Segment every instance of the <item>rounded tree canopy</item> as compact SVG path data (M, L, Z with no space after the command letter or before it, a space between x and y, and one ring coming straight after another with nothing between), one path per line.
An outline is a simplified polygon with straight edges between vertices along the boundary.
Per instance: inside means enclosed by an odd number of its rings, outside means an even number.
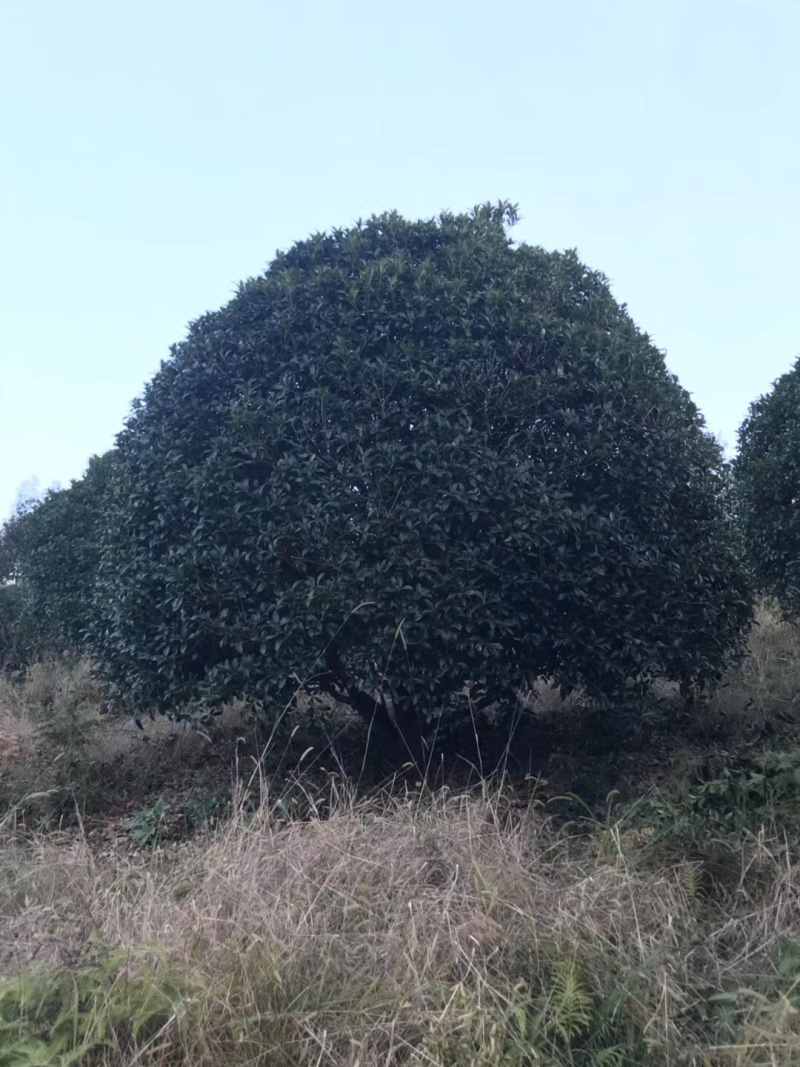
M227 307L198 319L149 385L118 441L119 469L101 570L104 617L94 639L109 676L128 697L171 712L244 694L273 707L300 686L318 687L367 715L434 721L468 690L475 705L511 698L524 684L541 675L607 693L663 675L688 685L713 680L737 649L751 610L746 584L721 510L721 453L657 349L615 301L603 276L587 269L576 256L512 243L506 231L515 210L503 204L415 223L392 213L303 241L277 257L263 276L245 282Z
M739 432L739 452L734 464L734 502L753 576L760 591L776 597L784 611L791 617L800 617L800 359L792 369L774 383L771 392L754 402Z

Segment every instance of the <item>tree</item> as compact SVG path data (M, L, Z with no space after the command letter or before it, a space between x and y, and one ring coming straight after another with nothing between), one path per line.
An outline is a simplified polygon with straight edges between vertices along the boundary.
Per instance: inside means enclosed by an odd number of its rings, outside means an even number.
M30 657L30 647L28 629L24 608L24 600L22 588L12 583L0 584L0 670L11 668L16 669L24 665Z
M16 513L0 527L0 670L21 668L29 659L34 652L30 623L25 607L24 587L18 580L18 542L20 522L24 506L18 501Z
M774 382L771 392L761 397L750 406L749 414L739 430L739 452L734 464L734 497L738 520L756 586L762 592L775 597L789 617L800 618L800 359L791 370Z
M83 650L86 631L92 616L101 529L104 521L104 508L115 457L112 450L101 457L92 457L85 475L65 489L50 489L41 500L21 509L6 525L0 544L0 560L4 552L13 562L13 577L19 587L27 629L40 650L71 652Z
M738 649L751 612L746 582L721 510L721 453L658 351L613 298L604 277L583 267L576 255L512 244L505 229L516 217L509 204L415 223L391 213L301 242L276 258L263 276L245 282L229 305L196 321L148 386L118 440L119 470L99 574L105 614L94 643L108 677L129 699L176 714L242 694L262 701L270 713L299 686L322 689L369 719L423 732L465 712L466 691L474 708L513 699L521 684L543 675L605 694L664 675L690 685L713 681Z

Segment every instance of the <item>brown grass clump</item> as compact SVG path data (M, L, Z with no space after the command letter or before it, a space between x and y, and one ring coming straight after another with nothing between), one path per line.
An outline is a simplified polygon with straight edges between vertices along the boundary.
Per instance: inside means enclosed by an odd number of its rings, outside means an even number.
M123 992L127 1022L95 1030L97 1062L128 1064L139 1054L152 1064L491 1064L790 1064L800 1062L793 956L780 948L796 932L800 909L800 867L763 839L743 859L742 878L723 902L704 897L696 871L688 865L658 868L613 825L585 836L556 830L537 806L509 810L501 795L439 796L356 804L343 795L329 818L280 825L266 814L276 806L265 802L254 817L238 813L218 835L146 858L98 860L81 839L64 848L54 836L20 842L6 833L0 858L0 939L6 1003L33 963L44 986L66 974L81 993L86 1019L117 1018ZM26 1036L52 1042L44 1007L38 1020L21 1010ZM755 862L764 869L759 898L745 890L745 868ZM155 1000L131 1003L131 991L144 976Z

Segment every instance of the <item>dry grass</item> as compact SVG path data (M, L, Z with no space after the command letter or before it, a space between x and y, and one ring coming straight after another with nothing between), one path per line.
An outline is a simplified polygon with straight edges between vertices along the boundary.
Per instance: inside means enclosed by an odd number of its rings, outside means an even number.
M155 742L153 752L158 748L158 741L169 746L178 743L177 759L173 753L172 764L190 762L209 740L204 732L187 728L186 724L173 722L161 716L144 720L139 728L132 718L102 713L102 690L93 677L90 663L86 659L71 664L56 660L31 665L21 678L11 678L0 671L0 732L19 738L21 749L29 751L35 746L35 737L43 723L67 723L71 721L87 726L86 756L95 761L107 763L141 749L143 743ZM231 730L244 728L240 706L232 705L218 721L221 727Z
M244 722L241 706L229 706L208 730L193 729L160 716L137 723L130 718L102 712L101 692L86 661L70 664L56 661L31 665L22 678L12 679L0 673L0 809L13 807L19 816L36 825L52 827L78 808L85 813L107 810L123 797L138 793L145 801L151 791L156 793L182 774L186 778L204 767L220 738L249 737L253 729Z
M742 665L712 697L708 710L710 719L717 718L731 727L741 727L749 731L761 729L767 724L796 723L800 717L800 636L797 628L784 620L776 607L768 603L761 603L757 612L755 624L750 635L748 656Z
M201 766L208 740L162 721L145 741L134 725L103 716L87 669L53 666L32 670L22 685L0 682L0 737L14 737L0 770L13 803L0 823L0 1067L80 1064L134 1067L289 1065L365 1067L480 1065L762 1067L800 1065L800 857L794 821L770 822L769 800L706 853L696 847L729 826L725 804L740 793L709 794L709 826L681 850L684 780L668 805L648 798L619 815L573 827L555 822L539 799L521 806L513 793L487 784L476 793L424 792L360 799L340 778L293 782L293 797L306 788L304 820L293 820L264 758L253 780L238 784L232 818L214 832L141 852L96 848L80 827L50 834L20 830L21 788L53 788L68 751L92 767L162 775ZM800 642L796 632L765 608L744 667L711 702L708 721L725 724L738 739L779 724L791 737L800 687ZM570 712L545 693L547 715ZM692 827L707 817L693 796ZM780 778L781 788L794 789L791 766ZM724 878L715 871L720 844L725 858ZM795 793L782 797L783 810L793 810Z
M0 858L0 943L7 946L1 968L10 977L37 961L51 979L62 968L88 982L80 963L90 949L113 962L114 980L98 984L106 1012L110 991L144 972L153 988L172 990L157 1016L154 1064L523 1064L795 1064L800 1062L800 1040L794 972L778 977L781 943L796 936L800 907L800 868L776 842L756 841L742 856L742 878L723 901L703 898L696 870L686 864L660 870L613 825L581 837L555 830L537 806L510 810L499 792L489 796L437 796L356 804L343 795L329 818L280 825L262 813L248 819L241 811L219 835L137 863L123 857L99 862L80 838L67 848L50 836L21 842L6 834ZM103 1063L131 1064L155 1034L151 1025L137 1039L123 1027L107 1041ZM762 872L758 899L745 889L747 868L756 863Z

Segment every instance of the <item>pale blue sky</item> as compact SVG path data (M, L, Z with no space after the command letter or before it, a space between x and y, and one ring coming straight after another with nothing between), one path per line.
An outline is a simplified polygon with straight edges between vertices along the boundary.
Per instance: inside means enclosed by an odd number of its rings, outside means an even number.
M576 247L584 260L610 276L615 293L667 354L667 363L694 395L710 426L730 447L748 404L800 355L800 61L800 0L473 0L388 3L321 0L143 0L131 5L98 0L5 0L0 18L0 516L11 507L19 484L35 475L45 484L79 476L89 455L109 448L132 400L192 318L227 301L239 279L260 272L277 249L322 229L393 207L414 218L504 197L521 204L517 237L552 248Z

